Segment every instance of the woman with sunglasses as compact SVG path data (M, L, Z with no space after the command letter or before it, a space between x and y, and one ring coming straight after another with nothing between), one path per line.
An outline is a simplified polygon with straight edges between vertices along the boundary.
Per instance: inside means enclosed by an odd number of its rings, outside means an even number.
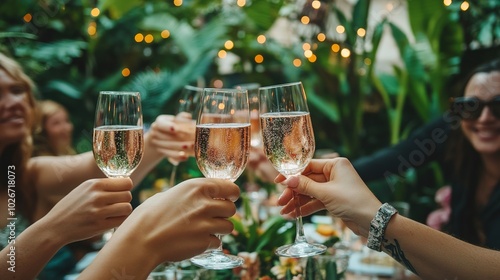
M403 180L408 168L417 168L433 161L438 162L442 168L446 181L452 186L451 215L443 230L468 242L489 248L500 249L500 58L484 64L473 70L464 81L461 91L461 96L451 99L450 110L427 125L417 130L405 140L392 147L383 149L371 155L353 161L354 167L365 182L377 179L385 178L389 175L396 175Z

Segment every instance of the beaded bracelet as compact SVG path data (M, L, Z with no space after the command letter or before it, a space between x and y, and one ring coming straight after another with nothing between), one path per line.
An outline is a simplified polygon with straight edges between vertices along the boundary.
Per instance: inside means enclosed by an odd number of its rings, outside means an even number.
M381 246L383 238L384 237L386 228L392 216L397 213L396 209L387 203L384 203L378 210L375 216L370 223L370 227L368 236L367 245L369 248L381 252Z

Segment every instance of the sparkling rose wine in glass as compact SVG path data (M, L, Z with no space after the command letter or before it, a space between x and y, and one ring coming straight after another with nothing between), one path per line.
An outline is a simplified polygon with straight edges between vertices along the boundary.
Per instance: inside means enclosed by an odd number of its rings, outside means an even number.
M307 105L305 92L301 82L292 83L265 87L261 87L259 91L260 103L260 118L264 152L271 163L280 173L287 177L300 174L305 168L313 157L315 149L315 142L311 119ZM275 250L277 255L287 257L308 257L324 253L327 247L321 244L309 243L304 233L300 209L299 196L294 191L294 198L297 216L296 221L296 235L294 244L284 245Z
M200 111L197 120L195 146L195 157L200 171L208 178L217 178L234 181L239 177L246 167L250 144L250 117L247 91L240 89L225 89L205 88L202 95ZM210 269L229 269L243 265L243 258L226 254L222 250L222 242L218 249L208 251L200 255L191 258L191 262L199 266Z

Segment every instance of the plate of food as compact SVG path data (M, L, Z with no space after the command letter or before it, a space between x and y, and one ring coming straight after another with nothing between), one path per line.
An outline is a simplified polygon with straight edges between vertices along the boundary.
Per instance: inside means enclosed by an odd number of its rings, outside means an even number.
M391 257L386 254L382 252L370 251L372 252L356 252L352 253L349 259L348 267L348 271L359 274L370 275L387 276L391 276L394 271L395 261Z

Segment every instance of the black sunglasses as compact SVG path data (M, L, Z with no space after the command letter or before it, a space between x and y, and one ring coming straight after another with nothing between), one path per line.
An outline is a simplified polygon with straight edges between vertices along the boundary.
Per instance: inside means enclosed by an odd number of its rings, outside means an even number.
M488 106L494 116L498 119L500 119L500 96L497 96L492 99L488 101L484 101L478 98L474 97L459 97L451 99L451 104L450 109L452 113L460 117L465 120L475 120L479 118L485 106Z

